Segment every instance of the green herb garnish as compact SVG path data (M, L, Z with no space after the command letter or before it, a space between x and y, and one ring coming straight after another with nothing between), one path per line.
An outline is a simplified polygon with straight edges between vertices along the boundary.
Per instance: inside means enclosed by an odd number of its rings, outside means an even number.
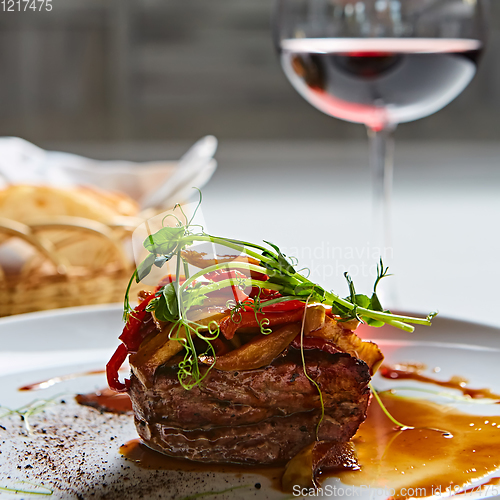
M13 483L15 484L19 483L21 485L30 485L33 489L27 489L23 486L18 488L14 487L0 486L0 492L3 491L10 492L18 494L19 493L23 494L36 495L50 496L53 494L53 490L42 484L38 484L30 481L24 480L14 480Z
M22 418L28 434L33 435L33 429L30 423L30 417L42 411L48 406L56 403L64 394L61 393L49 399L36 399L25 405L16 409L11 409L6 407L0 406L0 418L6 417L10 415L17 414Z

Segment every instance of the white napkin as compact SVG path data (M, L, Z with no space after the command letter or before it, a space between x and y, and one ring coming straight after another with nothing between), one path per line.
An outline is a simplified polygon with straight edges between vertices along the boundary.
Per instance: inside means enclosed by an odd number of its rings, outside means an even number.
M193 186L200 188L208 182L217 167L216 161L209 155L201 161L198 157L195 164L189 161L189 152L185 155L188 161L180 162L171 161L138 163L126 161L99 161L68 153L46 151L22 139L14 137L1 137L0 142L0 176L4 184L42 184L63 187L82 185L94 186L107 190L118 191L126 194L141 204L145 199L149 199L159 187L171 178L173 187L162 201L157 198L156 208L169 207L179 201L185 201L191 194Z

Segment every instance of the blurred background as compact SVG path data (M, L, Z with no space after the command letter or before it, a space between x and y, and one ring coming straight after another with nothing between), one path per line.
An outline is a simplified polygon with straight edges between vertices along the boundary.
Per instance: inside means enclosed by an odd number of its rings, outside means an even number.
M270 28L272 0L54 0L51 12L0 12L0 135L20 136L44 148L71 152L99 159L157 160L176 159L199 137L212 133L219 139L218 170L204 190L203 209L209 232L257 241L270 238L312 270L312 279L347 294L343 272L349 270L361 291L370 292L378 255L370 250L370 178L368 168L368 146L364 127L331 118L314 109L294 90L284 76L272 43ZM396 132L395 188L393 204L394 233L392 270L396 275L396 295L388 299L389 306L418 311L440 310L443 315L500 325L495 305L500 273L498 258L500 251L500 123L500 1L491 1L489 43L477 75L469 87L446 108L425 119L401 125Z
M270 33L271 0L54 0L51 12L0 12L0 135L17 135L34 142L195 139L210 132L221 139L364 139L364 128L332 119L315 110L298 95L285 78L272 45ZM500 65L496 63L500 45L500 2L492 1L490 44L480 72L474 82L446 109L424 120L404 125L398 132L398 139L466 139L496 140L500 138L498 119L500 108Z

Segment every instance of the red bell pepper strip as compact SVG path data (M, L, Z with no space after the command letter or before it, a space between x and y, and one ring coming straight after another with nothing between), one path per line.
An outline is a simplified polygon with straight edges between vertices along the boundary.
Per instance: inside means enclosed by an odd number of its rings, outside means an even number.
M140 338L139 332L141 328L140 328L147 314L146 308L155 296L155 294L151 293L146 296L146 297L134 310L130 315L122 333L119 338L127 348L128 352L136 352L138 349L144 337Z
M274 295L280 296L279 292L273 290L263 289L259 287L252 287L252 290L249 297L253 298L260 295L260 299L263 300L265 295L264 296L263 292L267 292L268 296L270 291ZM270 278L267 274L255 272L256 271L251 271L251 278L254 280L262 281L266 281Z
M123 384L119 379L118 372L120 368L129 354L127 348L124 344L120 344L106 366L106 372L108 384L111 389L117 392L125 392L129 389L130 381L126 378Z
M303 309L304 303L300 301L286 301L268 306L265 306L265 301L275 299L282 296L278 291L257 287L253 287L248 296L241 290L234 285L232 285L233 294L235 299L240 302L244 301L248 298L253 298L258 297L263 306L262 310L264 313L271 312L282 312ZM244 279L249 277L239 270L231 269L221 269L204 274L206 278L212 281L217 282L227 279ZM259 273L251 271L251 278L263 281L270 279L266 274ZM216 296L223 291L219 290L220 291L210 292L209 295Z
M268 275L251 270L249 273L245 274L242 270L230 269L219 269L205 274L206 279L217 282L225 279L250 278L254 280L265 281L269 279ZM235 294L235 285L232 286L235 298L241 302L247 297L254 298L260 294L261 299L265 298L262 293L265 290L258 287L252 287L250 294L243 297L243 292L239 288ZM278 294L279 297L279 292L268 290L265 292L272 292L273 295Z
M208 279L212 281L220 281L224 279L235 278L246 278L251 277L251 279L262 281L269 279L268 275L251 270L241 269L222 268L217 270L206 273L204 276Z
M230 316L227 316L220 321L220 330L225 337L229 340L233 338L235 333L239 328L246 327L258 327L261 321L265 319L268 320L266 327L297 322L302 320L304 312L305 304L301 303L303 307L292 311L280 312L275 312L264 314L258 314L256 315L254 311L245 311L238 314L239 322L234 322Z
M248 298L248 294L246 293L237 286L237 279L246 279L249 277L238 270L226 269L220 269L208 273L204 275L207 279L215 282L219 282L228 279L235 280L235 284L231 284L231 288L233 296L236 301L241 302ZM224 294L224 290L217 290L208 294L212 296L216 296L219 294Z
M264 313L273 312L281 312L292 311L300 309L304 309L305 303L301 301L297 300L293 300L289 301L285 301L277 303L272 304L268 306L265 305L265 302L262 302L262 310Z
M237 279L239 278L246 279L247 275L238 270L228 269L220 269L205 274L204 276L211 281L218 282L227 279Z
M254 286L249 296L252 298L259 297L260 300L262 300L280 297L282 295L277 291ZM261 281L266 281L270 278L266 275L260 275L259 277L255 277L252 273L252 279L257 279Z
M123 384L119 379L118 373L129 353L137 351L144 337L149 333L150 329L146 328L141 328L144 319L147 313L146 309L150 301L154 298L155 294L151 293L134 309L127 322L122 333L119 338L123 342L118 347L106 366L106 372L108 384L111 389L117 392L127 392L130 382L127 378Z

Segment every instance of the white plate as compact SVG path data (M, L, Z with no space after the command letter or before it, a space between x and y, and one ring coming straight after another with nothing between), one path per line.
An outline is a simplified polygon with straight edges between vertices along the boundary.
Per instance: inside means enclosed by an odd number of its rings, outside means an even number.
M0 406L17 408L38 398L49 399L64 392L66 404L49 404L43 413L33 415L29 420L35 431L33 435L28 435L19 416L2 417L0 424L0 486L14 486L14 479L28 480L39 485L43 483L55 491L51 498L135 498L167 498L178 499L199 493L239 487L224 494L207 497L216 499L283 498L287 496L272 489L265 478L249 474L244 476L144 470L124 460L117 452L121 444L136 437L132 417L103 414L73 402L72 395L79 392L89 392L106 386L104 375L87 376L66 381L39 392L19 392L18 387L57 376L91 370L102 369L118 344L117 338L122 328L121 305L76 308L44 313L34 313L0 320ZM418 361L441 369L439 377L444 379L456 375L468 377L471 387L486 387L500 392L500 329L436 317L431 328L419 328L412 335L391 328L369 329L369 335L382 347L388 362ZM465 411L500 415L500 405L458 406ZM379 388L394 387L394 382L376 378L375 385ZM20 498L24 496L0 491L0 498ZM261 483L263 488L255 489L255 483Z

